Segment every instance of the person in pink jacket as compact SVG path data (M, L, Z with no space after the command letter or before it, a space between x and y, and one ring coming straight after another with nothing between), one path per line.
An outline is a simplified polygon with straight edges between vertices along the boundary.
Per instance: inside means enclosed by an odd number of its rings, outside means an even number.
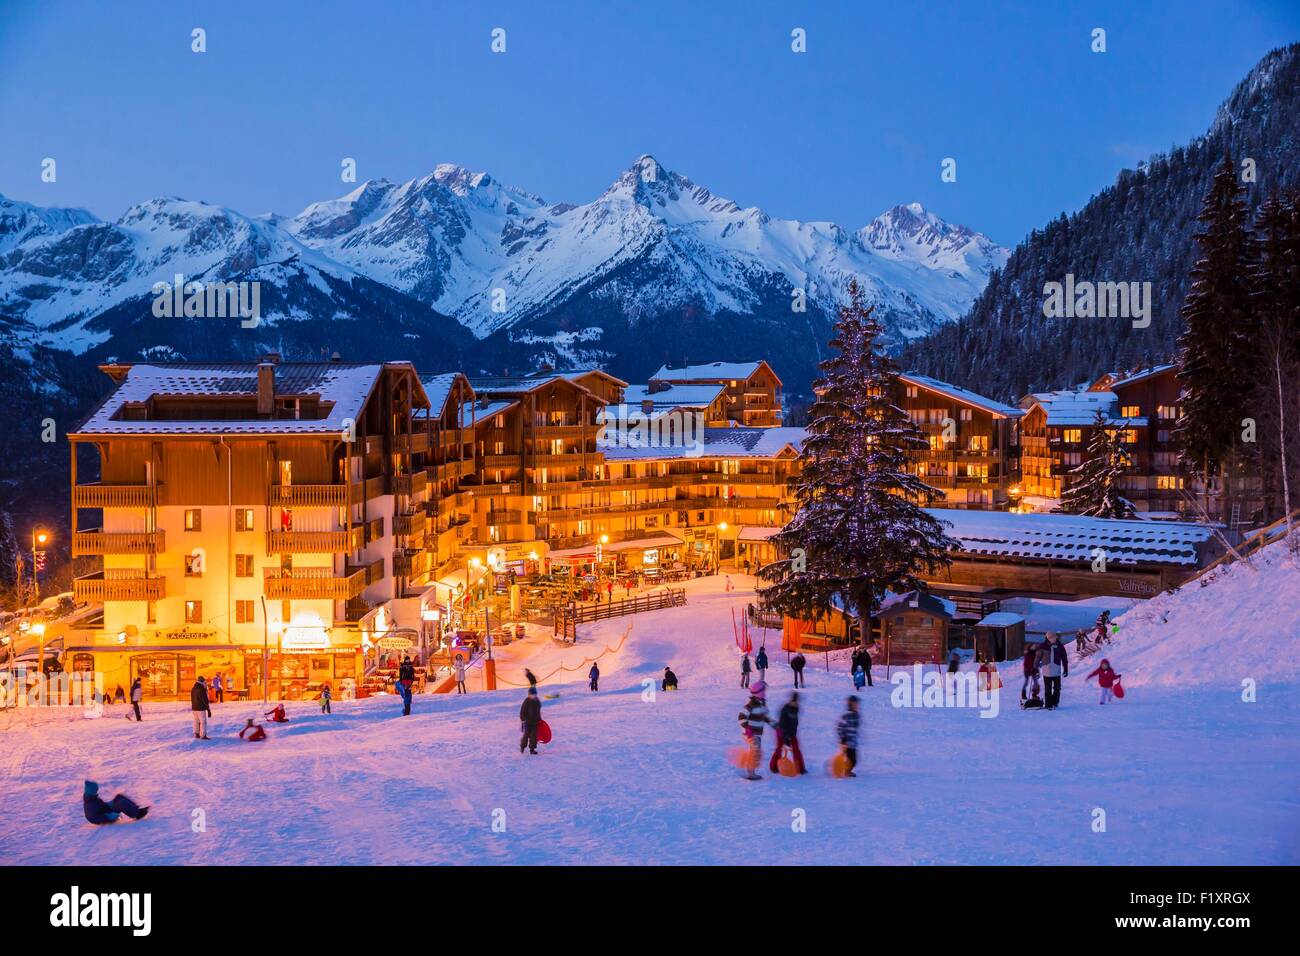
M1101 691L1101 695L1099 703L1104 705L1112 696L1112 688L1118 676L1112 668L1108 659L1103 659L1098 667L1086 677L1089 682L1093 677L1097 677Z

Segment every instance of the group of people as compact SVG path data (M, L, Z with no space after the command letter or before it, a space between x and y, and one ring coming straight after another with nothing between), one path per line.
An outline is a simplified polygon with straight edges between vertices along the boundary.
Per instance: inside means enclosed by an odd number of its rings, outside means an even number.
M773 721L766 703L766 682L758 679L749 688L750 698L737 716L748 747L747 761L743 762L747 780L762 779L757 770L762 764L762 736L765 727L772 726L777 740L768 765L770 773L777 774L780 770L780 764L788 750L796 775L808 774L798 739L800 700L799 692L794 690ZM857 696L849 696L846 701L846 710L837 723L836 736L847 767L846 776L855 776L860 725L859 700Z
M661 688L666 691L679 689L678 678L669 665L664 667L664 673L661 683ZM599 688L600 671L597 663L593 662L588 674L589 680L589 689L593 692L597 692Z
M1022 660L1023 682L1021 692L1021 708L1055 710L1060 704L1062 679L1069 674L1069 660L1066 648L1056 632L1048 631L1042 644L1027 644ZM1101 689L1100 704L1105 704L1113 694L1115 683L1119 676L1113 669L1108 659L1103 659L1098 667L1084 679L1091 681L1095 676ZM1042 695L1040 698L1040 678L1042 683Z

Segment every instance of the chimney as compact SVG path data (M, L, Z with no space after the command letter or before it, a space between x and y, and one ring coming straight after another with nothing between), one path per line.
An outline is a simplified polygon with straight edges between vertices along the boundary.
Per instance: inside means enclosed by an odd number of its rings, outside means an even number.
M257 413L259 417L272 417L274 410L275 381L275 365L270 361L261 361L257 368Z
M668 390L671 386L668 382L656 379L652 379L648 384L647 392L652 394Z

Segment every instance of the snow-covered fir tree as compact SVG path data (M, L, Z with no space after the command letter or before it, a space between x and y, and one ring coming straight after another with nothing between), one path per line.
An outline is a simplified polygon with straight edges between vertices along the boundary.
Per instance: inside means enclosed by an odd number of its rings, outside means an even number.
M1068 513L1105 518L1130 518L1136 514L1136 507L1120 493L1121 478L1132 465L1132 457L1124 441L1124 430L1109 425L1099 411L1095 416L1092 435L1084 461L1070 472L1073 479L1062 498L1062 509Z
M877 609L887 588L902 591L920 587L919 574L946 566L954 543L944 532L946 525L922 509L941 494L908 470L908 452L928 444L915 423L892 402L898 369L880 347L882 327L873 317L855 280L848 288L849 301L840 308L831 347L836 354L819 365L825 376L815 384L816 400L812 406L800 458L801 472L792 485L797 510L789 524L772 538L783 558L760 569L759 577L770 583L758 589L762 604L787 615L810 618L828 613L837 604L855 614L865 623Z

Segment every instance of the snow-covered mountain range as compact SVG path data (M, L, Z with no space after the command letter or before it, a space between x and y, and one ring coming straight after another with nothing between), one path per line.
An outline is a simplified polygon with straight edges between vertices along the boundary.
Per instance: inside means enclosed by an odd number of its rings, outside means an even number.
M198 342L214 348L226 335L162 324L150 314L153 285L183 274L188 281L261 281L263 323L254 334L228 338L239 353L274 345L313 352L340 341L382 341L361 335L364 326L397 327L419 362L453 349L488 368L546 360L610 362L632 357L629 375L663 360L791 354L795 381L810 374L832 313L849 279L855 276L876 305L893 341L900 344L958 318L970 305L1008 253L980 233L945 222L916 203L894 207L855 233L829 222L783 220L716 195L647 156L640 157L597 198L588 204L553 203L482 174L447 164L408 182L369 181L341 198L314 203L295 216L252 216L200 202L161 197L132 207L113 223L81 210L43 208L0 197L0 314L14 343L125 358L139 350L179 358L217 358L190 353ZM343 333L339 321L360 325Z

